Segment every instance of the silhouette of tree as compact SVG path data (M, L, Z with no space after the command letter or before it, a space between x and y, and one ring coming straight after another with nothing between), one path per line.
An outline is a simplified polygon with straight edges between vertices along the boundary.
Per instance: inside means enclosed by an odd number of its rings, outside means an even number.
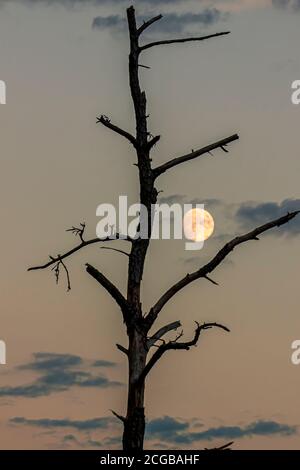
M202 41L229 34L229 32L223 32L202 37L194 37L157 41L141 45L140 39L144 31L162 18L161 14L137 26L134 7L129 7L127 11L127 16L130 42L129 65L129 78L131 94L135 113L136 131L134 135L112 123L108 117L103 115L98 118L97 122L128 140L135 150L139 175L140 203L147 207L149 239L126 237L126 241L130 246L130 253L117 249L128 256L128 271L127 294L125 295L101 272L90 264L86 264L86 271L107 291L117 304L122 314L128 337L128 347L117 344L118 349L128 357L128 390L127 409L125 417L113 412L124 424L123 439L123 448L127 451L139 450L143 449L145 426L144 401L145 381L152 368L168 350L187 350L196 345L202 332L212 328L218 328L228 332L228 328L219 323L196 324L194 336L190 341L181 342L182 332L176 336L174 340L167 341L163 339L167 333L177 330L181 325L179 320L166 325L154 333L151 331L164 306L181 290L194 281L204 279L216 284L209 276L237 246L251 240L259 240L258 236L271 229L287 223L297 215L299 211L286 214L228 242L209 262L195 271L186 275L167 290L147 313L143 311L141 297L141 287L145 261L151 237L151 206L157 202L158 192L155 185L160 175L179 165L207 154L218 149L228 153L227 145L237 140L239 136L235 134L171 160L154 168L149 154L160 139L160 135L154 136L149 132L147 122L146 93L141 89L139 76L140 58L148 49L158 46ZM64 260L88 245L109 242L110 237L85 240L85 223L77 227L73 227L69 230L80 238L80 243L68 252L52 257L45 264L29 268L30 271L52 267L58 282L60 269L64 270L67 276L68 289L70 286L69 274ZM123 239L122 234L116 233L116 239Z

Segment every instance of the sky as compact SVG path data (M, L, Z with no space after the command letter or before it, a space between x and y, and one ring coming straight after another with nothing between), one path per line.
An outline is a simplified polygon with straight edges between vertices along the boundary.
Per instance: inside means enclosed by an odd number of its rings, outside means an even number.
M0 365L0 449L120 449L121 426L109 410L125 413L127 367L125 359L114 344L127 344L120 312L108 296L85 272L84 263L91 262L113 280L124 293L126 285L126 257L91 245L67 260L73 288L68 293L63 276L57 286L52 271L27 272L27 268L74 247L78 240L66 229L85 221L90 238L95 236L97 206L103 202L116 204L120 195L127 195L131 203L138 201L138 185L134 154L127 142L96 123L96 115L105 114L124 129L135 129L127 76L128 40L124 18L129 3L124 0L1 0L0 5L0 77L7 85L7 105L0 105L2 230L1 295L1 338L7 345L7 365ZM159 178L160 202L203 203L215 219L215 233L198 253L184 250L184 241L153 240L147 260L143 290L143 304L146 311L172 283L209 260L227 240L256 226L300 207L299 180L299 107L291 103L291 83L299 78L300 6L299 0L142 0L134 3L139 21L160 13L164 16L145 40L232 31L228 36L197 43L149 49L142 59L150 69L141 69L141 79L148 98L150 131L163 137L152 154L155 165L238 132L240 140L231 144L227 155L221 151L178 167ZM233 440L235 449L299 449L300 431L299 390L300 368L291 363L291 343L300 337L299 298L299 267L300 219L261 237L261 241L241 246L213 274L218 287L201 279L181 292L164 308L157 326L181 319L186 340L193 335L195 321L223 322L232 332L208 331L194 350L169 352L148 376L146 398L147 429L145 447L170 449L214 447ZM115 242L114 247L126 248L126 242Z

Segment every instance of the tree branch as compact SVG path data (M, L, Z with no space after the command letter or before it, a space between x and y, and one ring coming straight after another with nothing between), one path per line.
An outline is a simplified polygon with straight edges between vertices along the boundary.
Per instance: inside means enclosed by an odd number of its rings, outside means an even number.
M123 423L127 422L126 421L126 418L121 415L117 413L113 410L110 410L113 415L117 418Z
M214 143L207 146L191 152L183 156L175 158L163 164L158 167L153 169L154 176L157 177L166 171L173 167L185 162L196 158L212 151L216 149L221 148L222 150L227 152L225 146L234 141L239 139L239 136L236 134L233 135Z
M251 240L259 240L258 235L259 235L275 227L279 227L287 223L299 214L300 211L295 211L258 227L244 235L238 236L226 244L215 256L211 261L193 273L187 275L167 290L150 311L148 315L145 317L145 321L150 328L157 317L159 313L169 300L177 293L192 282L201 278L207 278L208 274L215 270L222 262L233 250L237 246Z
M231 450L230 448L234 442L235 441L231 441L231 442L225 444L219 447L211 448L204 448L204 451L218 451L227 450Z
M164 16L160 14L148 20L149 21L144 21L142 25L138 28L137 33L140 36L144 31L146 29L152 25L154 23L160 20L160 19Z
M123 353L128 356L129 352L128 349L127 349L123 346L117 343L116 345L117 349L118 349Z
M50 261L42 265L40 265L28 268L28 271L38 270L45 269L58 262L70 256L81 249L89 245L97 243L118 240L122 240L133 241L128 237L126 237L121 235L117 233L114 239L109 237L103 238L95 238L90 240L84 241L83 241L78 245L73 248L62 255L57 255L59 256L55 257L50 256Z
M216 327L222 329L227 332L231 331L222 324L216 323L205 323L201 325L197 322L196 323L197 327L195 331L194 337L191 341L185 342L178 342L178 339L183 335L181 334L174 340L176 341L171 341L167 343L162 344L156 351L150 359L143 370L139 379L144 380L150 371L166 351L173 350L189 350L192 346L196 346L200 337L201 331L209 329Z
M149 348L155 344L155 342L162 338L166 333L173 330L177 330L181 325L180 321L176 321L166 325L158 330L155 334L148 339L147 343L147 347Z
M105 115L101 115L99 119L99 117L97 117L97 123L101 123L102 124L116 133L124 137L135 147L136 147L136 141L135 137L128 132L111 123L110 119L106 116Z
M77 227L73 226L65 231L73 233L75 236L79 236L79 237L82 242L84 242L84 234L86 226L86 224L84 223L80 223L80 227Z
M149 140L148 144L147 142L147 148L149 152L157 143L159 141L161 137L162 136L159 135L155 136Z
M222 32L200 37L194 37L177 39L165 40L157 41L146 44L140 47L140 51L144 51L150 48L161 45L166 45L178 43L182 43L196 41L201 41L216 37L217 37L230 34L229 30L226 32Z
M119 249L111 247L101 247L101 249L104 249L113 251L126 255L128 257L130 256L129 253L126 252L126 251Z
M67 281L67 291L68 293L71 289L71 285L69 273L68 269L64 262L63 262L60 258L52 268L52 272L53 270L55 275L56 280L56 284L60 283L59 282L60 274L60 266L62 266L65 272Z
M87 263L86 264L86 269L87 273L91 275L102 287L104 287L111 296L116 302L119 306L124 314L126 313L128 309L128 305L127 301L120 291L119 290L106 276L91 265Z

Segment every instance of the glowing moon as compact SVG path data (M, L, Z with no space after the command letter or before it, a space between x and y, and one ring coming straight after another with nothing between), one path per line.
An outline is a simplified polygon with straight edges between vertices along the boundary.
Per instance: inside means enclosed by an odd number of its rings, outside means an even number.
M198 208L193 208L186 213L184 217L184 230L186 238L193 241L198 242L204 241L208 239L213 233L214 229L214 220L210 213L204 209Z

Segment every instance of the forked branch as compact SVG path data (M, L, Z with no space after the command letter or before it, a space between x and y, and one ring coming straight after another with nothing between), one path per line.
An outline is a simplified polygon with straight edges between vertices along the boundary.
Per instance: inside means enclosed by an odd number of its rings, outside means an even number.
M54 271L55 276L56 280L56 284L60 283L59 282L60 274L60 267L62 266L65 272L67 281L67 291L69 292L71 289L71 285L69 272L67 267L64 262L60 259L59 259L56 264L52 267L52 271Z
M113 236L116 238L109 237L101 238L97 238L91 239L86 241L81 238L82 242L70 250L61 255L54 257L50 256L50 260L44 264L35 266L28 268L28 271L38 270L45 269L56 263L61 261L69 257L73 254L85 247L93 244L111 241L117 240L121 240L132 241L128 236L124 236L117 233ZM73 228L69 230L73 230Z
M192 346L196 346L198 342L200 335L202 331L216 327L228 332L230 331L228 328L221 324L217 323L205 323L201 325L197 322L196 323L197 327L195 331L193 339L187 342L179 342L178 340L183 334L178 335L178 337L173 341L168 342L164 343L160 346L158 348L146 365L140 377L140 380L144 380L150 371L161 357L166 352L170 350L189 350Z
M255 240L259 240L258 236L263 233L275 227L279 227L287 223L297 216L300 211L295 211L258 227L244 235L238 236L227 243L225 245L215 256L211 261L193 273L187 275L167 290L150 311L145 320L149 328L150 328L160 312L167 302L172 298L181 290L192 282L201 278L207 278L208 274L215 270L222 262L233 250L237 246L248 241Z
M226 138L204 147L197 150L193 150L189 153L180 157L177 157L163 164L158 167L153 169L154 176L157 177L166 171L180 164L196 158L203 155L211 152L219 148L226 152L228 152L226 148L227 145L232 142L239 139L238 133L233 135Z
M169 324L168 324L161 328L154 334L148 339L147 343L147 347L150 348L152 346L159 340L167 333L174 330L177 330L181 325L180 321L176 321Z

